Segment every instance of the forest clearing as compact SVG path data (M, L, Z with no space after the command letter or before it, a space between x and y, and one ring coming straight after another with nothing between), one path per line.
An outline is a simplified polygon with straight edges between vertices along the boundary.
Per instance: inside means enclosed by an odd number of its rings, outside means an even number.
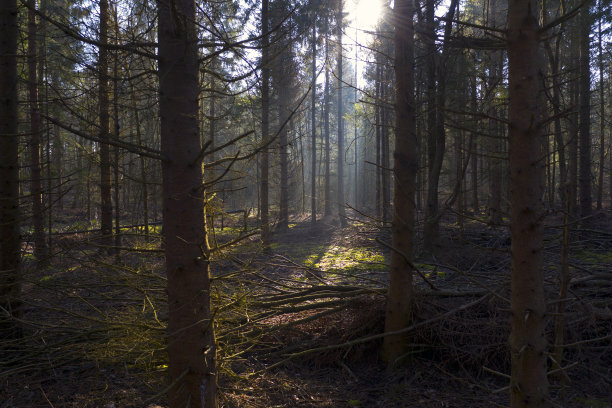
M0 408L69 407L122 408L425 407L596 408L612 406L612 5L610 0L393 0L171 0L1 0L0 5Z

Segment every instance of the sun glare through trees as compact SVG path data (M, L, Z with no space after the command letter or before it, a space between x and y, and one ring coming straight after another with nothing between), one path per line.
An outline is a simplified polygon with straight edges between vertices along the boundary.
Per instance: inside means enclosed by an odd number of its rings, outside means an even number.
M612 126L612 0L201 0L2 0L0 10L0 408L228 408L433 407L588 408L612 406Z

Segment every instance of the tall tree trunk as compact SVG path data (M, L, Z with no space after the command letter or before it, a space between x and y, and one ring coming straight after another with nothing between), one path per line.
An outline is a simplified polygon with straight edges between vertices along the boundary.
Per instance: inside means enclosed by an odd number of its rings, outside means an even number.
M337 117L338 148L337 161L337 201L340 224L343 227L347 225L345 210L344 181L344 127L343 88L343 57L342 40L343 18L343 0L338 0L337 17L337 40L338 44L337 67L338 84Z
M0 305L8 314L3 311L0 318L0 336L7 338L14 338L20 336L19 327L15 319L21 317L22 307L20 299L21 285L20 274L19 199L18 121L17 66L17 46L18 28L17 17L18 13L16 0L5 0L0 3L0 136L0 203L0 260Z
M414 35L413 18L414 8L412 0L395 0L394 13L395 26L396 130L396 140L394 156L394 172L395 178L393 223L392 228L392 245L394 249L391 253L390 279L385 324L385 331L390 332L400 330L408 326L411 319L413 296L411 260L412 256L415 221L415 187L417 167L415 114L414 101ZM385 337L383 345L383 358L392 365L404 353L408 344L406 333Z
M28 17L28 53L27 57L28 75L29 102L30 112L30 167L31 171L30 180L30 192L32 200L32 218L34 230L34 254L39 265L46 261L47 253L47 248L44 228L43 197L41 175L41 125L38 96L37 59L37 39L36 4L35 0L29 0Z
M330 170L331 162L330 153L331 149L330 144L330 82L329 67L328 63L329 59L329 19L326 15L325 20L325 74L324 97L324 132L325 156L324 160L325 164L324 185L324 216L332 216L331 184L331 175Z
M548 393L546 340L544 331L546 306L544 291L542 264L542 219L544 208L542 200L544 191L542 121L538 94L540 88L539 57L539 43L538 8L536 0L516 0L508 3L509 111L509 129L511 184L511 326L510 345L512 364L510 391L512 408L546 407Z
M553 109L553 113L555 118L553 124L555 142L557 149L559 168L559 194L563 208L565 208L567 187L566 185L568 176L567 172L566 151L565 143L563 137L561 125L560 86L558 78L559 70L559 49L561 36L558 36L555 46L554 53L549 43L546 44L546 50L548 57L552 84L551 95L551 101Z
M430 132L434 133L430 138L430 151L428 194L425 219L424 234L424 249L429 252L433 251L433 247L439 238L439 183L446 147L445 115L444 111L446 102L446 66L449 56L449 47L448 43L452 30L452 23L459 0L451 0L448 11L445 17L445 25L440 64L435 64L435 42L433 48L434 55L430 57L433 71L434 70L433 80L437 83L437 89L434 84L433 126Z
M579 179L580 215L582 218L591 216L592 210L591 179L591 147L590 124L590 80L591 76L590 65L590 36L591 18L590 9L591 1L587 0L580 10L580 72L579 87L580 91L579 112L579 132L580 136L579 141L580 158L579 163ZM586 219L585 224L590 226L590 220Z
M278 134L279 140L280 183L279 219L277 227L280 231L284 231L288 230L289 197L288 174L288 125L286 122L290 113L289 110L289 102L288 91L285 86L280 86L278 90L278 122L281 127Z
M264 250L268 251L270 240L269 217L269 151L268 147L269 139L269 84L270 80L269 35L269 5L268 0L262 0L262 14L261 18L262 32L262 83L261 87L262 97L262 116L261 127L263 148L261 152L261 176L260 197L261 205L260 214L262 233L262 238Z
M477 136L478 132L478 125L479 121L475 119L474 126L474 132L470 139L470 140L474 142L470 149L471 155L471 168L472 200L472 205L475 216L479 211L478 167L479 161ZM476 78L474 78L471 85L471 104L473 112L477 112L478 107L476 85Z
M603 9L602 0L598 0L599 13L598 26L598 41L599 63L599 72L600 98L599 102L600 108L600 113L599 117L600 121L599 132L599 165L598 174L599 172L597 191L597 209L602 210L603 195L604 175L605 149L605 97L604 74L604 63L603 48L602 44L603 40L602 27Z
M381 131L381 171L382 217L383 223L387 223L392 216L391 211L391 194L390 181L391 177L390 170L390 138L389 134L390 126L390 117L389 110L386 106L390 99L389 94L390 75L389 74L390 68L384 65L382 66L383 78L381 84L381 99L382 105L380 109Z
M202 408L213 408L217 407L216 394L216 352L210 300L210 265L202 186L203 178L200 154L201 146L198 125L198 59L197 46L198 38L195 26L195 0L178 0L171 4L161 0L157 2L159 27L159 92L161 127L161 149L166 159L162 162L163 216L163 231L165 243L168 304L168 348L170 381L172 385L169 391L169 408L183 408L187 406Z
M118 255L121 244L120 223L120 209L121 207L119 203L120 193L119 170L120 152L118 146L114 146L114 158L113 162L114 180L114 206L115 226L114 243ZM113 113L114 135L115 140L119 140L120 131L119 114L119 88L118 84L119 68L119 50L114 51L113 72ZM113 6L113 22L115 38L115 42L119 43L119 24L117 16L117 9Z
M149 199L148 182L146 160L143 155L139 155L140 167L140 175L142 187L143 205L143 215L144 233L146 242L149 242L150 237L149 234ZM131 106L135 123L135 128L138 146L143 146L143 141L141 133L139 112L135 93L133 83L130 79L129 84L130 88ZM126 75L130 77L129 70Z
M109 144L104 142L109 139L109 95L108 72L108 33L109 11L108 0L100 0L99 5L100 9L99 24L99 40L100 44L99 49L98 64L99 86L99 103L100 139L102 141L99 145L100 153L100 169L101 223L102 243L109 247L113 244L112 235L113 220L111 190L111 175L110 152Z
M316 24L313 24L312 41L312 74L311 117L311 223L316 225L316 76L317 78L316 69Z
M376 100L375 107L375 132L376 154L376 215L379 219L384 220L382 212L382 168L381 170L382 163L381 156L382 134L381 130L382 126L381 121L382 92L381 93L382 83L382 70L380 54L377 54L375 89Z

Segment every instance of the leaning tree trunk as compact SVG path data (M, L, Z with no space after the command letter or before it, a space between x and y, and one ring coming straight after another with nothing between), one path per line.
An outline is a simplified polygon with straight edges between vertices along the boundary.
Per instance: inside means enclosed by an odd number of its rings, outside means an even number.
M4 308L0 316L0 336L7 338L13 338L19 336L20 332L15 318L19 318L21 313L20 292L20 274L19 199L18 126L17 63L17 39L18 35L17 10L16 0L5 0L0 3L0 181L0 256L0 307Z
M409 0L396 0L394 9L395 21L395 65L396 87L395 91L396 103L396 139L394 157L394 172L395 178L393 223L392 228L392 245L394 249L391 254L390 279L385 324L385 332L401 330L410 324L413 298L411 258L413 247L415 220L415 192L417 167L414 95L414 51L413 2ZM404 354L408 343L405 333L385 337L383 345L383 358L391 364Z
M216 408L216 381L214 327L212 323L210 297L210 268L202 190L203 180L198 123L198 71L197 36L195 26L195 0L177 0L171 4L161 0L158 3L159 35L159 92L161 127L161 148L165 159L162 164L163 214L163 231L165 244L168 304L168 340L169 374L172 385L169 391L169 407L174 408L185 407Z
M543 136L538 93L541 79L539 68L539 42L538 9L536 0L517 0L509 2L508 17L509 101L509 128L511 187L511 323L510 348L512 361L510 392L512 408L541 407L546 406L548 393L546 339L544 331L546 307L541 263L542 259L542 219L544 211L543 198Z

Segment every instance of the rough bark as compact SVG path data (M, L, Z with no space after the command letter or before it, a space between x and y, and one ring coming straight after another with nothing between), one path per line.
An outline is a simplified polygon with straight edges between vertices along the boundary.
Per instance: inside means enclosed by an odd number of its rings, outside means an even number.
M10 314L3 311L0 315L0 336L7 338L20 336L19 326L11 319L20 317L22 308L20 297L21 286L20 277L19 199L18 126L17 63L17 38L18 34L17 13L17 4L15 0L0 1L0 221L0 272L0 306Z
M201 147L198 124L198 69L197 36L195 26L195 0L178 0L171 4L161 0L158 2L159 38L159 90L161 129L161 148L166 159L162 164L163 214L163 229L166 259L168 306L168 346L170 387L168 400L170 408L198 407L213 408L217 406L216 395L216 353L210 303L210 269L202 187L203 181L203 167L200 156Z
M395 87L396 109L396 140L394 156L394 174L395 178L393 223L392 228L392 245L396 250L391 253L390 279L385 324L385 332L403 329L409 325L411 318L413 296L411 259L406 259L412 257L415 221L415 188L417 167L414 92L414 33L413 20L414 8L412 0L396 0L394 8L395 34L395 71L396 83ZM392 364L403 355L408 344L406 335L385 336L383 346L383 357L388 363Z
M108 56L108 33L109 11L108 0L100 0L99 33L98 75L99 85L99 123L100 141L109 140L109 99ZM101 199L100 216L102 239L102 243L110 247L113 243L112 238L113 218L111 192L111 174L110 151L109 144L102 142L99 144L100 154L100 193Z
M514 0L509 2L508 17L509 101L509 129L511 184L511 323L510 346L512 363L510 391L512 408L543 407L547 405L548 394L546 341L544 331L546 306L544 293L542 264L542 228L544 180L543 137L539 98L541 75L539 68L539 33L537 0Z

